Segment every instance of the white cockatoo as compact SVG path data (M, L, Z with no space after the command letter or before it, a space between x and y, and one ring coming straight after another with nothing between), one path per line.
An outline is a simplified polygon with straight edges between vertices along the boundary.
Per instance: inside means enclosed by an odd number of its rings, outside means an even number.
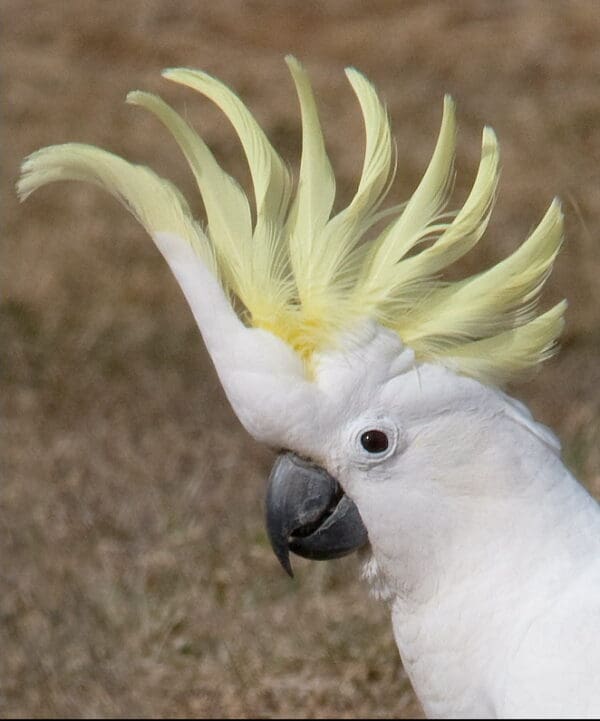
M346 71L364 117L367 147L357 192L347 207L332 215L335 185L309 80L300 63L286 59L298 94L302 119L302 156L296 192L287 168L241 100L222 83L201 71L170 69L163 76L202 93L221 108L240 138L250 168L256 205L254 213L241 187L218 164L206 144L178 114L157 96L133 91L127 101L151 111L173 135L195 176L207 215L205 227L194 219L185 200L171 183L102 149L76 143L47 147L26 159L18 189L22 198L49 182L72 179L94 182L121 200L145 227L172 270L190 306L228 398L242 424L255 439L281 451L272 472L267 495L267 528L276 555L290 574L289 550L310 558L331 559L365 546L365 577L390 606L395 638L406 670L427 715L434 717L600 717L600 507L562 464L559 441L518 402L499 390L504 382L550 357L563 325L564 301L538 316L536 300L562 243L562 213L556 199L530 236L513 254L484 272L453 283L440 280L440 272L472 248L484 233L494 201L499 169L498 141L490 127L483 130L481 161L470 193L459 212L445 211L453 180L455 117L453 100L445 98L439 137L424 176L408 202L384 212L379 208L389 189L396 159L386 110L371 84L354 68Z

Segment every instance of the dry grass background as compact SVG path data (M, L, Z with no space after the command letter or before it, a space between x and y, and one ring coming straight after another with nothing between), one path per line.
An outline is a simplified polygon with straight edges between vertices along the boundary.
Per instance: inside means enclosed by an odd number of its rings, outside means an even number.
M19 207L12 191L22 157L42 145L71 140L92 142L154 167L195 198L192 181L175 146L153 119L122 103L128 89L157 90L195 122L227 167L247 183L248 173L232 129L207 102L160 79L161 68L180 64L206 69L229 83L251 106L282 153L297 168L300 117L282 56L289 51L304 60L314 79L331 156L339 176L341 201L348 199L360 167L363 139L358 109L341 69L352 63L374 80L388 104L400 153L394 199L407 197L425 166L436 136L444 91L457 97L460 123L457 198L463 198L476 167L481 127L490 122L500 136L504 174L495 216L482 246L460 265L460 273L497 261L521 241L557 193L565 200L568 241L547 288L545 304L564 296L571 302L562 351L535 379L514 389L563 438L567 460L596 495L600 495L600 231L600 3L559 1L399 2L381 0L168 2L154 0L54 2L6 0L2 3L3 138L2 179L3 464L0 491L0 716L292 716L399 717L420 713L398 659L386 611L359 581L357 558L326 564L296 562L297 579L291 583L277 566L263 531L262 496L272 456L245 435L225 400L183 298L150 240L122 208L94 188L73 184L50 187Z

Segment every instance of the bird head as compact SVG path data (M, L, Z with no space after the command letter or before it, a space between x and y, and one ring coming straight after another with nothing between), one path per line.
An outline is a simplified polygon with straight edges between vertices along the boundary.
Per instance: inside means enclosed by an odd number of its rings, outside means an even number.
M501 395L488 391L551 356L563 324L564 301L538 316L535 303L562 241L562 213L556 199L529 237L512 255L477 275L449 283L440 273L474 247L485 231L495 198L499 171L498 143L491 128L483 129L481 157L470 194L458 211L447 211L453 182L456 126L453 100L445 97L440 131L427 169L409 201L382 211L395 168L395 150L386 109L370 82L354 68L345 71L363 112L366 154L356 191L348 206L334 214L335 177L326 152L314 96L306 72L295 58L286 58L298 96L302 121L302 155L296 188L286 166L244 103L224 84L205 73L187 69L165 70L165 78L196 90L220 107L238 134L251 171L255 208L237 182L220 167L208 146L180 115L157 96L142 92L131 92L127 101L152 113L171 133L194 174L206 213L205 225L195 220L184 198L172 184L149 170L96 147L73 143L41 149L25 160L18 190L22 199L47 182L82 179L100 186L118 198L142 223L170 266L190 306L228 398L241 423L256 440L279 450L267 490L267 526L274 550L286 570L291 573L289 551L317 560L341 556L369 543L383 553L398 516L389 512L402 506L417 519L418 509L436 502L435 473L429 472L429 486L407 486L420 466L446 468L455 456L446 420L450 412L463 419L478 408L478 423L504 405Z

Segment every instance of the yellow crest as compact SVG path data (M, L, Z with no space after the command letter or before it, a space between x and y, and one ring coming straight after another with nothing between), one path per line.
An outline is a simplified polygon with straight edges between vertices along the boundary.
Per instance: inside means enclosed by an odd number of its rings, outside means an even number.
M186 69L167 70L163 76L203 93L223 110L240 138L251 171L256 207L254 223L247 197L235 180L221 169L207 145L177 113L157 96L141 92L130 93L127 100L152 112L174 136L193 171L206 209L206 230L194 219L185 200L174 186L151 171L92 146L74 144L46 147L27 158L17 190L22 198L48 182L70 179L92 181L120 199L151 234L170 231L188 240L218 277L225 288L243 304L244 321L279 335L309 362L313 352L335 346L337 336L367 316L398 333L420 360L434 360L487 382L503 382L550 356L563 326L564 301L540 316L535 313L537 299L562 242L563 224L559 202L555 200L536 229L511 256L484 272L457 282L443 282L440 273L474 246L486 228L494 202L499 171L499 153L494 131L484 128L481 159L473 187L464 205L455 213L445 212L452 184L456 129L454 103L446 96L440 133L429 166L413 195L405 204L381 212L395 168L395 150L385 108L368 80L353 68L346 71L363 113L366 135L365 159L357 191L347 208L332 216L336 182L325 148L313 93L305 71L293 57L286 58L299 97L302 120L302 152L300 172L295 194L288 169L241 100L221 82L202 72ZM385 217L388 224L374 239L365 239L366 232Z

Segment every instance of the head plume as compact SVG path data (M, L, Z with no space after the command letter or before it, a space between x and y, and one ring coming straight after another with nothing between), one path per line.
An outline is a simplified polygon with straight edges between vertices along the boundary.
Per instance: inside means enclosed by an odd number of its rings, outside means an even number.
M388 211L381 211L395 168L395 151L386 110L370 82L353 68L346 72L363 114L366 138L365 158L356 193L347 207L332 215L336 182L325 148L314 96L306 72L294 58L286 58L299 99L302 122L302 153L298 184L294 194L289 171L243 102L221 82L201 71L178 69L164 71L167 79L191 87L217 104L229 119L239 137L250 167L256 208L254 222L248 199L238 183L219 166L208 146L176 112L157 96L141 92L130 93L127 101L151 112L171 132L193 171L207 213L205 229L194 219L185 200L174 186L145 167L134 165L106 151L80 144L54 146L37 151L25 161L18 191L23 198L40 186L58 179L90 180L119 198L136 216L158 244L174 271L185 250L174 250L173 238L190 250L187 263L199 262L241 306L238 330L262 329L278 337L305 363L283 374L300 379L314 355L335 348L339 338L363 319L371 319L394 331L419 359L438 362L486 382L503 382L550 356L562 327L565 302L536 316L537 299L562 241L562 213L556 199L534 231L512 255L485 272L452 283L440 279L441 271L474 247L485 231L494 202L499 172L499 154L495 134L489 127L483 130L481 160L470 194L458 212L448 213L447 206L453 182L456 127L453 100L445 98L440 132L428 168L409 202ZM198 308L204 301L187 271L185 282L178 276L206 338ZM386 225L375 238L366 238L367 231L386 217ZM207 341L214 359L216 346Z

